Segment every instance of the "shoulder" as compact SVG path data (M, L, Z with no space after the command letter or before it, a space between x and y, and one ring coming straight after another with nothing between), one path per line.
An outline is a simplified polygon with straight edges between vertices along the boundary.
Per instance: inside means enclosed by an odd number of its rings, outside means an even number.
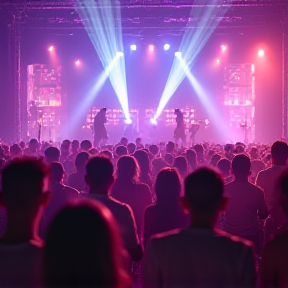
M69 186L65 186L65 189L66 193L72 194L76 196L80 194L81 193L77 190Z

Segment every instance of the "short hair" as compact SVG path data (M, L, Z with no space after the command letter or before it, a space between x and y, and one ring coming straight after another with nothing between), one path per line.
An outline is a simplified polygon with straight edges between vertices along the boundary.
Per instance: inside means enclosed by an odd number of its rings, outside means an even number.
M91 155L87 152L81 152L76 156L75 163L76 168L79 168L85 166L90 156Z
M117 147L115 151L118 156L128 155L126 154L128 154L127 147L123 145L121 145Z
M231 161L225 158L221 159L220 159L217 164L217 167L224 176L228 174L231 168Z
M88 163L86 165L86 175L91 183L94 185L97 185L101 187L108 184L108 183L111 179L113 176L114 170L112 162L106 157L97 156L89 159Z
M183 176L187 176L185 175L183 175L187 173L188 167L188 163L187 159L183 156L177 156L177 158L176 156L174 160L174 164L173 166L178 169L179 173Z
M50 164L51 176L51 180L57 182L63 181L62 180L65 172L62 164L58 162L53 162Z
M173 151L175 148L175 144L171 141L169 141L166 145L166 150L168 153L173 152Z
M246 174L250 171L251 167L251 162L249 157L244 154L239 154L235 156L232 161L232 169L235 175L235 171L237 173Z
M121 144L125 146L128 144L128 139L126 137L122 137L120 141Z
M83 140L80 145L80 148L85 151L89 151L92 147L92 145L91 141L87 140Z
M288 155L288 147L286 143L282 141L275 141L271 147L271 152L272 158L277 158L286 157L287 159Z
M48 147L45 151L44 153L45 157L46 158L52 161L58 161L60 156L60 150L58 148L54 147Z
M49 175L49 167L41 159L37 159L34 157L25 156L20 158L16 158L10 162L3 168L2 173L2 193L5 203L11 203L19 207L23 207L26 205L30 205L31 200L35 199L42 192L43 186L43 181L45 177Z
M200 144L196 144L194 147L195 152L198 154L200 154L198 153L202 154L204 153L204 149L203 145Z
M221 174L210 168L203 167L196 170L186 177L184 182L185 190L185 196L193 209L198 212L214 213L217 208L217 206L223 197L224 191L224 183Z
M159 153L159 149L160 150L158 145L152 144L149 148L149 152L154 155L157 155Z
M136 148L136 144L132 143L130 143L127 145L127 149L129 153L129 154L133 154L135 152Z

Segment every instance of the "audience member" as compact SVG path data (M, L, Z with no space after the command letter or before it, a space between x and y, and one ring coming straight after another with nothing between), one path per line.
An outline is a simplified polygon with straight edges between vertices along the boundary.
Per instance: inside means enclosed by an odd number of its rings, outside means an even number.
M123 250L113 217L108 209L98 202L94 201L81 201L80 203L67 206L57 214L50 227L47 237L44 256L44 271L45 287L49 288L94 287L104 288L105 287L113 288L124 287L129 287L131 283L128 274L125 270L123 264Z
M181 156L177 156L179 157L175 157L174 161L174 165L173 165L178 171L182 178L186 177L186 176L188 172L188 163L185 157Z
M10 158L13 159L22 155L23 151L22 153L22 150L18 144L12 144L14 145L10 146Z
M149 151L151 154L153 159L157 157L159 154L160 149L158 145L153 144L149 147Z
M141 234L142 228L143 218L144 212L146 207L151 204L151 198L152 200L150 189L148 185L144 184L139 181L140 169L137 160L132 156L123 156L117 161L116 179L112 187L111 192L112 197L121 202L128 204L131 208L135 217L139 239L143 238Z
M194 149L197 155L197 158L198 164L202 165L205 164L204 153L204 149L203 145L200 144L196 144L194 147Z
M112 185L114 181L113 173L114 171L113 165L109 159L105 157L96 156L90 159L89 160L86 166L86 173L85 180L89 187L89 194L87 194L87 197L97 200L106 206L111 211L118 223L123 239L126 248L130 256L133 261L140 261L142 257L142 248L139 242L136 225L133 213L131 209L127 204L121 203L109 196L108 194Z
M6 165L2 172L2 190L0 196L0 201L7 213L7 219L6 228L0 239L0 287L4 288L9 287L13 288L18 287L41 287L42 243L38 235L38 230L39 222L44 207L47 203L49 194L48 189L48 167L40 160L28 157L16 158Z
M227 200L224 196L224 184L220 175L212 170L206 168L202 168L189 175L185 180L185 197L182 198L182 204L189 210L191 217L191 227L187 230L171 232L156 236L152 239L148 245L144 259L143 268L143 281L144 287L182 287L243 287L247 288L256 286L255 263L252 246L248 241L245 243L235 236L231 238L229 235L214 231L213 227L218 217L218 213L226 207Z
M221 173L224 179L224 182L227 183L231 181L232 181L231 172L231 161L225 158L223 158L218 161L217 165L216 165L219 170Z
M120 146L117 146L115 151L116 155L115 156L119 159L121 156L128 155L128 151L126 146L122 145L118 145Z
M210 162L209 163L210 166L217 167L217 164L221 158L221 155L217 154L214 154L211 158Z
M81 151L88 152L92 147L92 142L88 140L83 140L80 145L80 147Z
M60 150L58 148L54 147L49 147L45 150L44 155L45 153L45 160L47 163L58 162L60 161Z
M149 239L153 235L165 232L179 228L187 228L189 223L189 219L188 215L185 215L181 208L179 203L179 199L181 191L181 183L179 174L175 168L164 168L158 173L155 184L155 191L157 198L156 204L148 206L145 211L144 220L144 245L146 246Z
M129 155L133 155L136 149L136 145L133 143L129 143L127 146L128 153Z
M144 150L136 150L133 156L135 157L138 162L140 169L140 182L147 184L150 188L151 190L153 182L151 177L149 155L148 157L148 152Z
M197 167L198 164L197 155L194 149L188 149L186 152L186 158L188 162L190 168L190 172L194 171Z
M170 153L170 154L174 155L175 144L171 141L169 141L166 145L166 153Z
M138 137L138 139L137 137L135 142L136 144L136 150L141 149L145 148L144 147L144 145L142 143L142 139Z
M157 158L153 160L152 161L152 173L153 179L155 179L157 175L163 168L171 166L162 158ZM171 154L167 153L169 154L164 155L166 156L167 155L171 155ZM174 157L172 156L173 158L174 160Z
M170 153L166 153L164 156L164 159L169 166L173 166L174 162L174 156L171 154ZM160 171L159 169L158 173Z
M248 178L250 174L251 165L249 157L243 154L237 154L232 161L232 170L235 177L235 180L225 185L225 191L229 199L229 200L225 214L223 227L226 232L243 238L249 240L254 243L257 255L261 255L261 241L262 235L261 226L258 219L265 220L268 216L268 210L265 201L263 191L253 184L248 181Z

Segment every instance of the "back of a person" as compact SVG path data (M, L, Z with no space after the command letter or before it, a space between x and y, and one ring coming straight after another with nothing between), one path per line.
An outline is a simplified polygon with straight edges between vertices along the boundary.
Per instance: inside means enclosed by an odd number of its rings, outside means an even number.
M0 244L0 288L7 288L9 287L14 288L16 287L21 288L41 287L42 283L41 270L42 257L43 251L41 246L39 243L25 242L27 243L16 244L14 245Z
M244 237L245 236L253 235L260 231L260 226L258 216L258 209L262 198L263 200L263 192L259 188L252 184L248 182L240 182L234 181L225 185L225 191L229 199L228 205L225 214L224 226L224 230L229 233Z
M253 287L255 274L247 275L245 269L252 270L247 265L243 265L244 261L250 260L246 264L254 265L253 250L239 240L233 240L229 237L211 230L203 229L188 229L178 233L158 235L149 245L147 254L154 256L154 261L150 263L151 267L145 271L149 267L144 267L144 279L152 279L147 273L150 271L156 271L161 279L161 287L169 287L173 288L178 287L210 287ZM148 283L144 281L146 287L156 287L155 283Z
M68 185L73 188L79 190L77 191L81 191L85 190L85 182L84 175L80 173L76 172L71 174L70 174L68 178Z

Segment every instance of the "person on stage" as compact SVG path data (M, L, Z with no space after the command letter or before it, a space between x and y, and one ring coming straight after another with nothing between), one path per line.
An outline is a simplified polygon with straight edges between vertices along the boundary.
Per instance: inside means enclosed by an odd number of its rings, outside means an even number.
M94 118L94 147L97 148L99 147L101 141L105 144L108 138L107 132L104 124L107 122L106 115L107 108L102 108L96 115Z
M182 143L182 146L185 146L186 142L185 128L184 117L183 113L179 110L181 109L175 109L174 113L176 116L176 120L177 126L174 132L174 137L176 142L178 142L180 138Z

